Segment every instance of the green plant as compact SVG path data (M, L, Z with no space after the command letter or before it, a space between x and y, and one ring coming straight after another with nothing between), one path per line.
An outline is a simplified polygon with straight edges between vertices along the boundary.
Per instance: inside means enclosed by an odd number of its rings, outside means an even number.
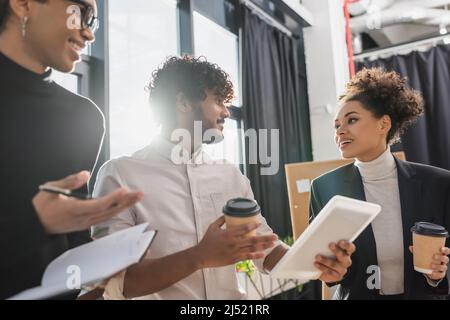
M290 246L292 246L294 242L294 240L292 236L287 236L283 238L282 237L281 241Z
M236 264L236 271L239 272L245 272L248 277L250 278L253 276L255 269L255 267L252 261L253 260L244 260L246 261L242 261Z
M240 262L235 265L237 273L238 272L243 272L247 275L246 276L253 286L257 292L260 297L262 298L265 296L259 291L258 287L254 281L253 277L255 270L255 266L252 260L246 260Z
M246 274L246 276L256 290L262 299L265 295L261 293L256 284L253 276L255 273L256 268L252 260L246 260L240 262L235 265L236 272L241 272ZM298 293L302 292L303 288L303 284L297 285L296 280L290 280L286 281L278 281L279 285L282 290L288 283L295 283L295 288ZM288 245L292 246L294 242L293 236L287 236L279 240ZM285 299L289 297L290 292L294 291L292 289L283 293L278 296L282 299L285 298Z

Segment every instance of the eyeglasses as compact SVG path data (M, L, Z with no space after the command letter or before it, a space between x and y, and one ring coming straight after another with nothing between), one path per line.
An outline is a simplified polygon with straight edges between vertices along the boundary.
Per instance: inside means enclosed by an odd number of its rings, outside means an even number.
M99 20L96 14L94 7L82 0L68 0L81 6L81 28L86 30L88 27L93 34L99 29Z

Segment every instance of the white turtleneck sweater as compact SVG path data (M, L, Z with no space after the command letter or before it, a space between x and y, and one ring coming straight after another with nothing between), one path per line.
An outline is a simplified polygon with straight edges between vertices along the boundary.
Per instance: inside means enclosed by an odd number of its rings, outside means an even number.
M403 233L400 198L399 192L396 162L388 147L385 152L375 160L368 162L363 162L356 160L355 164L358 168L361 175L365 193L366 201L378 204L383 208L372 224L376 245L378 264L380 272L381 285L380 294L385 295L404 294L404 256Z

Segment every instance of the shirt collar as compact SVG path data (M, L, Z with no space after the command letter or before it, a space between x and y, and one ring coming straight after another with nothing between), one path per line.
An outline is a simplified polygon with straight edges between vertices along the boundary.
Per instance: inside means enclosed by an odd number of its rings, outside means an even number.
M210 164L213 162L207 153L206 153L201 145L197 148L193 154L190 153L190 150L181 143L175 143L159 135L152 141L151 145L160 155L169 160L173 163L178 165L183 164L199 165L206 164Z

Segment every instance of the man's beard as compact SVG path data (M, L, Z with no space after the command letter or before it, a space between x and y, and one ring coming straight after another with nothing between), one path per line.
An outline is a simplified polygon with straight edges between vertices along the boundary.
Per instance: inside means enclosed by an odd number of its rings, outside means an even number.
M224 135L222 131L220 129L216 128L211 128L213 129L204 129L203 132L203 143L210 145L213 144L217 144L223 141L224 139Z
M210 145L213 144L218 144L224 140L223 130L222 132L218 127L219 124L224 125L225 123L225 119L216 120L215 126L205 121L203 116L201 112L201 106L194 107L194 118L201 122L202 132L202 143ZM194 139L198 139L195 136Z

